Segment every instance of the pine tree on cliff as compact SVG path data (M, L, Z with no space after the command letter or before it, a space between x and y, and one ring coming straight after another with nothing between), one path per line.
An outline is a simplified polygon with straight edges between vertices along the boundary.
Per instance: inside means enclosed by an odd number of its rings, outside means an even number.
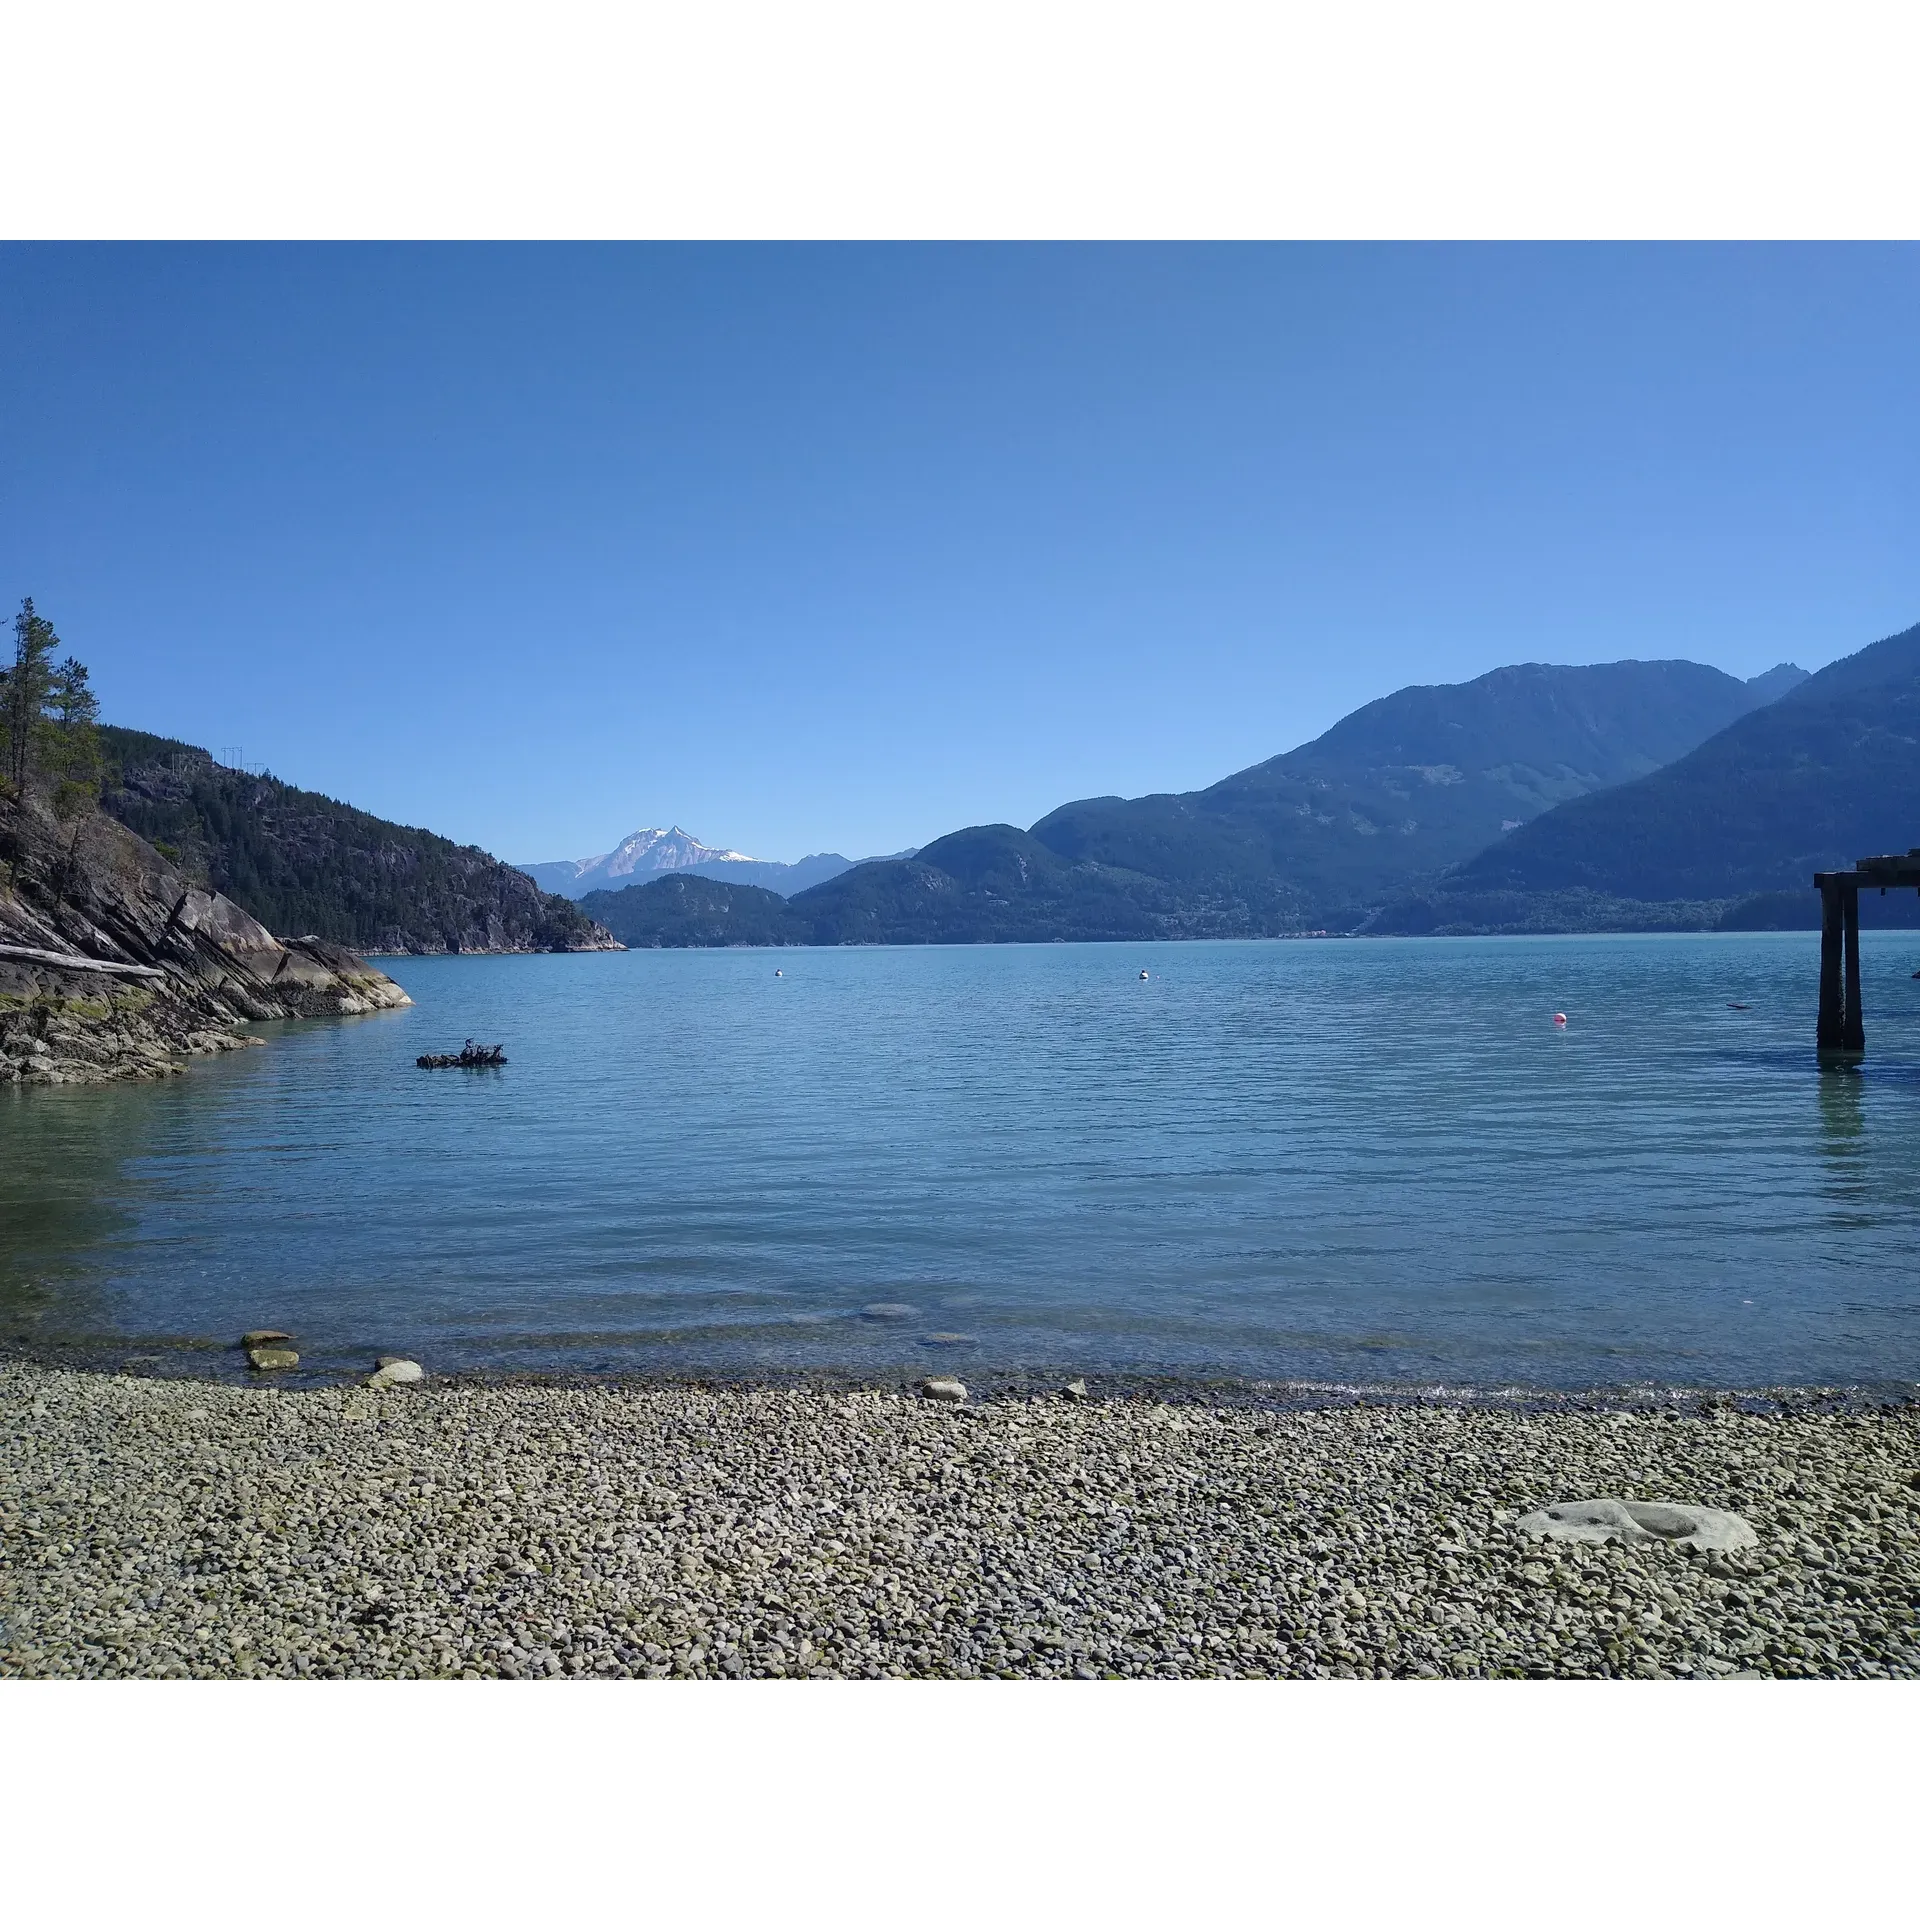
M59 779L54 792L55 812L64 818L98 800L103 764L98 732L99 701L90 689L88 668L70 655L52 672L49 702L53 731L51 761Z
M46 708L53 686L52 652L58 643L52 624L36 613L31 598L25 598L15 622L15 651L13 664L0 675L0 745L4 750L4 773L13 794L25 793L30 775L38 764L48 728Z
M28 597L15 621L15 651L12 666L0 671L0 777L14 794L23 794L35 774L53 777L55 809L64 819L98 797L101 768L97 723L99 702L90 689L88 669L71 655L56 667L51 660L59 641L51 623L39 615Z

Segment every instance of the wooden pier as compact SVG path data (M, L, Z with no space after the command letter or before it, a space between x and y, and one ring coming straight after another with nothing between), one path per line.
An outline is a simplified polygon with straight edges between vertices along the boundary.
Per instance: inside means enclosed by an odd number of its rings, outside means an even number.
M1865 1049L1860 977L1859 892L1866 886L1884 892L1891 887L1920 889L1920 847L1905 854L1870 856L1857 860L1855 870L1815 874L1814 881L1823 901L1817 1047L1822 1056L1840 1059L1861 1057Z

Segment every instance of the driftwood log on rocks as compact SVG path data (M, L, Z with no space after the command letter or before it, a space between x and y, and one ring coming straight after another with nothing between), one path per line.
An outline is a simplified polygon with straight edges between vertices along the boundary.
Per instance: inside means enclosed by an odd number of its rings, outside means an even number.
M423 1054L417 1058L416 1065L423 1069L492 1067L507 1064L502 1046L477 1046L470 1038L458 1054Z

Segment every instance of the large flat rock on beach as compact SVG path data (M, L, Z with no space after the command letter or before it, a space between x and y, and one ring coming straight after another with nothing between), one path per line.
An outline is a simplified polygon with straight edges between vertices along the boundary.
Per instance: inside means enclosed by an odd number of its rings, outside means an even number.
M1702 1417L1415 1407L1288 1411L1178 1406L1143 1398L997 1399L946 1407L911 1392L432 1384L402 1393L227 1386L0 1366L0 1671L8 1675L987 1676L1920 1675L1920 1415L1914 1410ZM1731 1556L1529 1537L1521 1516L1598 1489L1619 1500L1697 1504L1743 1515L1758 1545Z

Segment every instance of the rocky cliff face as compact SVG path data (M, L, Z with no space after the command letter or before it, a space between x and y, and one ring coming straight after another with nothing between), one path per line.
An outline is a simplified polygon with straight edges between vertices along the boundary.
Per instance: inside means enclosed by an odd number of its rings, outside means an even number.
M241 1030L244 1022L363 1013L410 1003L396 983L341 947L317 938L281 940L223 895L196 886L153 847L101 812L61 824L36 800L0 799L0 1083L79 1081L155 1077L182 1070L183 1056L257 1044Z

